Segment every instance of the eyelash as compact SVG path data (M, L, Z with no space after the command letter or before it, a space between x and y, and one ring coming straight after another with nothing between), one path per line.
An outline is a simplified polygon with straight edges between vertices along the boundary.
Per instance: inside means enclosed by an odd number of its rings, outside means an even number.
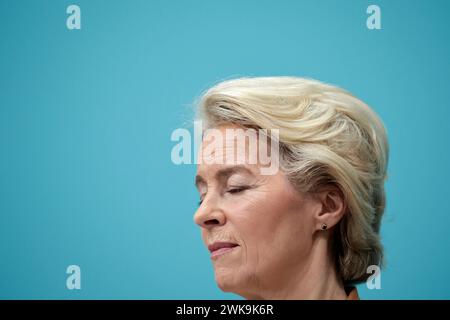
M235 194L246 190L249 188L245 186L241 187L236 187L228 190L227 192L231 194Z
M246 190L250 188L248 186L244 186L242 187L238 187L232 188L228 190L227 189L227 193L234 194L236 194ZM200 200L198 203L198 206L202 206L201 205L203 201L204 200Z

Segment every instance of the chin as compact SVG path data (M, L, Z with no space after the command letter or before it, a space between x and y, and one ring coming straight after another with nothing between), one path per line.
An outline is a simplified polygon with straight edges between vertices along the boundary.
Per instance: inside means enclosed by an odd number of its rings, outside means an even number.
M220 290L227 293L231 293L236 294L243 297L247 297L247 291L251 286L251 284L248 277L243 276L244 272L239 272L236 268L228 269L224 268L215 270L215 277L216 283Z
M230 292L235 293L240 290L238 290L242 285L242 281L239 280L239 276L235 275L233 270L220 270L215 272L215 279L218 286L223 292Z
M259 297L255 296L244 290L244 289L248 289L246 285L242 282L221 281L221 280L218 281L216 277L216 280L217 284L221 291L228 293L232 293L240 296L244 298L245 299L260 299Z

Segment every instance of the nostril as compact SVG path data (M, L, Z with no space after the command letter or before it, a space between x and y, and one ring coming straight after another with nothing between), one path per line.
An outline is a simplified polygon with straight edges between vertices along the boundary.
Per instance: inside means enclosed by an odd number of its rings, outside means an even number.
M212 219L205 221L204 224L207 225L212 225L219 224L219 221L216 219Z

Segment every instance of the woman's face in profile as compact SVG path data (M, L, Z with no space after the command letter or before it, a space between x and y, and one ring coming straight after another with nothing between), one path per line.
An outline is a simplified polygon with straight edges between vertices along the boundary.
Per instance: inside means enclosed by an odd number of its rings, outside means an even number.
M244 297L254 299L259 298L257 293L262 293L268 288L282 291L295 281L291 276L299 273L299 270L306 270L305 261L311 261L305 257L311 252L315 227L313 216L319 209L318 203L312 198L295 190L281 169L274 175L262 175L260 163L253 164L249 163L249 148L236 143L235 138L226 138L225 129L237 129L237 126L229 125L216 128L221 132L224 139L222 144L215 148L208 148L208 134L205 135L200 156L204 161L198 165L196 183L200 195L201 203L194 216L195 222L200 226L203 240L211 253L211 259L214 267L216 282L222 290L236 293ZM227 161L226 154L245 155L245 161Z

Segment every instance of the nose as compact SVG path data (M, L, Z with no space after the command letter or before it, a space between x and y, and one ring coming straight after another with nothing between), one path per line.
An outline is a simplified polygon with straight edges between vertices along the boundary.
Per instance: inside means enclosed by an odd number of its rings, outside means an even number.
M219 207L217 203L214 199L206 197L194 215L194 220L196 224L203 228L208 229L215 227L224 225L226 222L226 217L224 211Z

